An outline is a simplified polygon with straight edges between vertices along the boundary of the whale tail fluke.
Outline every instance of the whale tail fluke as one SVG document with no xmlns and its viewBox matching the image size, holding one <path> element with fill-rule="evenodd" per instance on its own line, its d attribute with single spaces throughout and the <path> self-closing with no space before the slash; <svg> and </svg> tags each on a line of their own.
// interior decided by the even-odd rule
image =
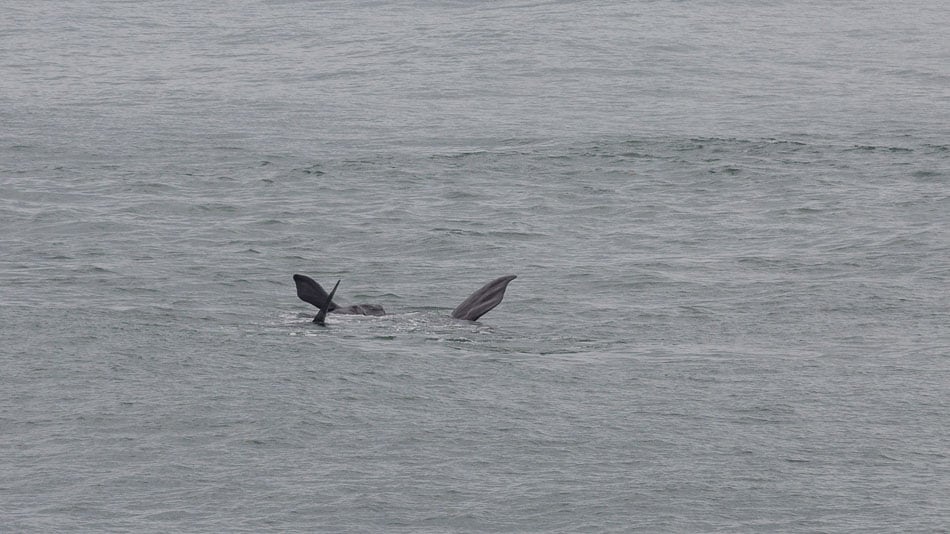
<svg viewBox="0 0 950 534">
<path fill-rule="evenodd" d="M 516 278 L 516 275 L 506 275 L 498 278 L 490 282 L 472 294 L 456 308 L 452 313 L 453 318 L 458 319 L 474 321 L 501 303 L 507 287 L 510 282 Z"/>
<path fill-rule="evenodd" d="M 294 274 L 293 277 L 296 287 L 298 297 L 302 300 L 311 304 L 318 308 L 323 309 L 327 303 L 327 312 L 335 310 L 337 306 L 332 299 L 320 285 L 310 277 L 300 274 Z"/>
<path fill-rule="evenodd" d="M 325 318 L 328 311 L 329 305 L 332 304 L 332 299 L 340 283 L 340 280 L 338 280 L 329 294 L 325 301 L 326 305 L 322 306 L 313 321 L 315 323 L 321 326 L 325 326 Z"/>
</svg>

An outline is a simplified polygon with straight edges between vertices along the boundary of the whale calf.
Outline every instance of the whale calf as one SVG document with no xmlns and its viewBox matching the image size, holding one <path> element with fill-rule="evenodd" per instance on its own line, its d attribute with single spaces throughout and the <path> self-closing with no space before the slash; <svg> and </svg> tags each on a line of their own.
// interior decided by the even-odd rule
<svg viewBox="0 0 950 534">
<path fill-rule="evenodd" d="M 333 301 L 333 296 L 340 282 L 335 285 L 332 291 L 328 294 L 321 285 L 311 278 L 302 274 L 294 274 L 293 279 L 295 283 L 298 297 L 302 300 L 315 306 L 320 310 L 314 322 L 322 325 L 327 312 L 356 315 L 380 316 L 385 315 L 385 311 L 381 305 L 375 304 L 358 304 L 343 306 Z M 516 278 L 516 275 L 505 275 L 491 281 L 473 293 L 452 311 L 451 316 L 456 319 L 474 321 L 501 303 L 509 283 Z"/>
</svg>

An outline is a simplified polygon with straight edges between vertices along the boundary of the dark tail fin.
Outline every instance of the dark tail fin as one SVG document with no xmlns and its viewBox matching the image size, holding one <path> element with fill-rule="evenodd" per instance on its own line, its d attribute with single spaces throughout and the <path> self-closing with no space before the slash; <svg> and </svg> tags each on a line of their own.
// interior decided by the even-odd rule
<svg viewBox="0 0 950 534">
<path fill-rule="evenodd" d="M 452 313 L 452 318 L 474 321 L 501 303 L 507 287 L 510 282 L 516 278 L 516 275 L 506 275 L 498 278 L 490 282 L 472 294 L 456 308 Z"/>
<path fill-rule="evenodd" d="M 329 306 L 325 306 L 320 308 L 320 310 L 317 315 L 314 319 L 313 322 L 324 327 L 325 323 L 325 319 Z M 339 279 L 329 294 L 326 300 L 328 304 L 332 302 L 332 298 L 340 283 Z"/>
<path fill-rule="evenodd" d="M 294 274 L 293 277 L 296 287 L 298 297 L 302 300 L 311 304 L 318 308 L 322 309 L 328 301 L 330 306 L 327 306 L 327 311 L 331 311 L 336 310 L 337 306 L 318 283 L 311 278 L 301 274 Z"/>
</svg>

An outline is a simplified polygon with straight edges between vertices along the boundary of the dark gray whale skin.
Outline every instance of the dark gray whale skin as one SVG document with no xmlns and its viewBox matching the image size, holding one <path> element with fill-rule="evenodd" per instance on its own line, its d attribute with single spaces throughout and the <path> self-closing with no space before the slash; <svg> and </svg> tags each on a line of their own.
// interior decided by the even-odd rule
<svg viewBox="0 0 950 534">
<path fill-rule="evenodd" d="M 300 274 L 294 274 L 293 277 L 296 287 L 298 297 L 302 300 L 322 309 L 327 300 L 328 295 L 321 285 L 308 276 Z M 359 304 L 348 306 L 341 306 L 331 300 L 327 308 L 327 312 L 355 315 L 382 316 L 385 312 L 381 305 L 373 304 Z"/>
<path fill-rule="evenodd" d="M 379 304 L 358 304 L 347 306 L 342 306 L 332 300 L 327 303 L 329 296 L 322 286 L 310 277 L 300 274 L 294 274 L 293 279 L 295 283 L 298 297 L 302 300 L 328 312 L 355 315 L 381 316 L 386 314 L 384 310 Z M 456 319 L 474 321 L 501 303 L 509 283 L 516 278 L 516 275 L 506 275 L 492 281 L 473 293 L 453 310 L 451 316 Z"/>
<path fill-rule="evenodd" d="M 515 279 L 517 275 L 507 275 L 495 279 L 473 293 L 464 301 L 454 309 L 451 315 L 453 318 L 458 319 L 474 321 L 501 303 L 508 285 L 511 281 Z"/>
</svg>

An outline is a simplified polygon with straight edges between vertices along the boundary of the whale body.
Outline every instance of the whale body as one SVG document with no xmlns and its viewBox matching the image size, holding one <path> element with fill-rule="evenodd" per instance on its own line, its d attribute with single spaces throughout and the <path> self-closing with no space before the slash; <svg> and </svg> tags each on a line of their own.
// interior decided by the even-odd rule
<svg viewBox="0 0 950 534">
<path fill-rule="evenodd" d="M 294 274 L 293 279 L 295 283 L 298 297 L 302 300 L 316 306 L 321 312 L 313 321 L 323 325 L 323 317 L 329 312 L 342 314 L 376 316 L 385 315 L 385 311 L 380 304 L 358 304 L 343 306 L 333 301 L 333 295 L 340 281 L 329 295 L 321 285 L 311 278 L 302 274 Z M 516 275 L 506 275 L 491 281 L 473 293 L 453 310 L 451 316 L 456 319 L 474 321 L 501 303 L 509 283 L 516 278 Z"/>
</svg>

